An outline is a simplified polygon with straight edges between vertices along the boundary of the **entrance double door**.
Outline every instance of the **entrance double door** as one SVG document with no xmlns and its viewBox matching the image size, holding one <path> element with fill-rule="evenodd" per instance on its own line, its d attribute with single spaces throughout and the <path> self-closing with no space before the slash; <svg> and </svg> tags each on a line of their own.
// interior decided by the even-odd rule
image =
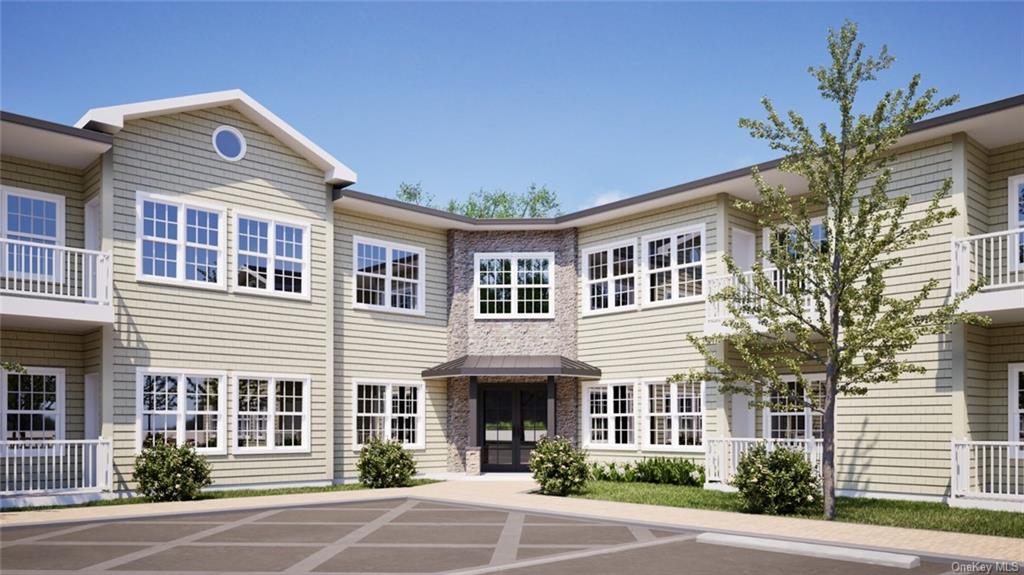
<svg viewBox="0 0 1024 575">
<path fill-rule="evenodd" d="M 482 439 L 481 466 L 482 471 L 527 471 L 530 457 L 538 440 L 547 434 L 547 386 L 543 384 L 508 383 L 480 385 L 481 416 L 479 435 Z"/>
</svg>

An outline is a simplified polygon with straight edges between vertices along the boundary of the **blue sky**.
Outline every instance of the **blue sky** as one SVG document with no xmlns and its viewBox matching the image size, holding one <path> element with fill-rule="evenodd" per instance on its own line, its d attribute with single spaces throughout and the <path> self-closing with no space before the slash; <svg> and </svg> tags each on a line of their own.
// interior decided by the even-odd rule
<svg viewBox="0 0 1024 575">
<path fill-rule="evenodd" d="M 760 116 L 759 97 L 769 95 L 780 108 L 795 108 L 814 121 L 830 117 L 805 69 L 823 62 L 826 29 L 850 18 L 860 22 L 861 37 L 873 51 L 886 42 L 898 62 L 864 98 L 905 83 L 915 71 L 944 94 L 960 93 L 959 109 L 1024 92 L 1024 4 L 581 4 L 269 4 L 4 4 L 0 4 L 0 108 L 70 124 L 91 107 L 239 87 L 247 92 L 359 173 L 358 190 L 390 196 L 401 181 L 418 182 L 439 198 L 462 197 L 479 188 L 523 190 L 533 181 L 558 191 L 566 211 L 687 181 L 774 157 L 769 149 L 735 126 L 739 116 Z"/>
</svg>

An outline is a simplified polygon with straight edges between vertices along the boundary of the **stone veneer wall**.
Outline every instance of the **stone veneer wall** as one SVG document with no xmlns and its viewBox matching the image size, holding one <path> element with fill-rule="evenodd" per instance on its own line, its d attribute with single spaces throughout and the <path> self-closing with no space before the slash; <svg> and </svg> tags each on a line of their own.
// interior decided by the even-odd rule
<svg viewBox="0 0 1024 575">
<path fill-rule="evenodd" d="M 453 359 L 467 354 L 490 355 L 561 355 L 575 359 L 577 355 L 577 276 L 577 233 L 575 229 L 552 231 L 513 231 L 473 232 L 452 229 L 448 233 L 449 314 L 448 333 L 448 358 Z M 474 318 L 474 254 L 486 252 L 554 252 L 552 305 L 555 313 L 554 319 L 514 320 Z M 457 472 L 465 471 L 465 453 L 469 432 L 468 378 L 453 378 L 448 381 L 447 413 L 448 469 Z M 578 425 L 578 383 L 575 378 L 558 378 L 556 383 L 557 425 L 556 433 L 576 441 Z M 480 382 L 495 381 L 510 381 L 512 378 L 481 378 Z M 547 381 L 544 377 L 529 381 Z"/>
</svg>

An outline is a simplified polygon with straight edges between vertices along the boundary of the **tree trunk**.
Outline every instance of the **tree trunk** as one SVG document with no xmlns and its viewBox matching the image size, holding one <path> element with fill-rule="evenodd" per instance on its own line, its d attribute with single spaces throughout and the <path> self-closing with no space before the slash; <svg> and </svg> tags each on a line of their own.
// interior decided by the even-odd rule
<svg viewBox="0 0 1024 575">
<path fill-rule="evenodd" d="M 833 520 L 836 514 L 835 495 L 835 462 L 834 435 L 835 407 L 834 380 L 832 375 L 826 378 L 825 402 L 822 425 L 823 451 L 821 464 L 824 517 L 828 520 Z"/>
</svg>

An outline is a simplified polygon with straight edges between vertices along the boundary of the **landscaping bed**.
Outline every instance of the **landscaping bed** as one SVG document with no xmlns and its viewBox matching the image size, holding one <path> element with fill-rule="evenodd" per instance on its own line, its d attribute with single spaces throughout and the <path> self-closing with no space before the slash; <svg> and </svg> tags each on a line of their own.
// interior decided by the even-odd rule
<svg viewBox="0 0 1024 575">
<path fill-rule="evenodd" d="M 837 521 L 844 522 L 1020 538 L 1024 538 L 1024 513 L 973 509 L 953 508 L 942 503 L 901 501 L 880 499 L 837 497 Z M 705 489 L 698 487 L 628 482 L 588 481 L 584 490 L 573 496 L 589 499 L 733 512 L 741 512 L 742 505 L 738 494 Z M 811 519 L 822 519 L 821 514 L 804 513 L 793 516 Z"/>
</svg>

